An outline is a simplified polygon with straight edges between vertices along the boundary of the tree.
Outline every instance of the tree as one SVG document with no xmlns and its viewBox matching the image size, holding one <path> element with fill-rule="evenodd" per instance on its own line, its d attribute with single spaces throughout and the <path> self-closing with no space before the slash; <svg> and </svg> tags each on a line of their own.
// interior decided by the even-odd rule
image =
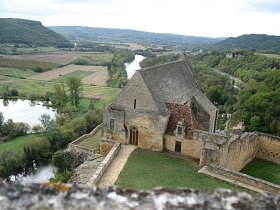
<svg viewBox="0 0 280 210">
<path fill-rule="evenodd" d="M 49 125 L 51 122 L 51 116 L 47 114 L 42 114 L 39 119 L 39 120 L 44 128 L 47 129 Z"/>
<path fill-rule="evenodd" d="M 60 84 L 56 84 L 54 87 L 54 92 L 52 97 L 53 101 L 53 102 L 58 108 L 62 108 L 65 107 L 68 100 L 67 92 L 66 92 L 64 83 Z"/>
<path fill-rule="evenodd" d="M 0 112 L 0 127 L 3 125 L 4 121 L 4 117 L 2 112 Z"/>
<path fill-rule="evenodd" d="M 79 106 L 82 90 L 82 83 L 81 79 L 80 79 L 76 77 L 70 77 L 66 79 L 66 83 L 68 87 L 69 91 L 69 95 L 71 103 L 71 105 L 78 107 L 78 104 Z"/>
</svg>

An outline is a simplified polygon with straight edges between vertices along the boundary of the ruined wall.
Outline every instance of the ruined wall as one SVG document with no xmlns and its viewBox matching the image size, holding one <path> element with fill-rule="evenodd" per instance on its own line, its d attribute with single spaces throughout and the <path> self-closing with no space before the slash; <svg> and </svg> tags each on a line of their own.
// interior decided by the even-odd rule
<svg viewBox="0 0 280 210">
<path fill-rule="evenodd" d="M 244 133 L 242 136 L 234 137 L 230 139 L 229 140 L 221 149 L 220 165 L 227 168 L 234 170 L 239 171 L 254 159 L 257 153 L 259 145 L 258 146 L 258 142 L 257 135 L 254 133 Z"/>
<path fill-rule="evenodd" d="M 169 135 L 164 135 L 165 149 L 169 150 L 167 151 L 175 152 L 175 143 L 176 141 L 180 141 L 181 143 L 181 154 L 191 157 L 195 159 L 200 159 L 201 155 L 202 148 L 204 144 L 204 141 L 200 140 L 195 140 L 178 137 Z"/>
<path fill-rule="evenodd" d="M 208 165 L 214 162 L 218 164 L 223 167 L 237 171 L 239 171 L 256 157 L 274 162 L 280 165 L 280 138 L 275 136 L 257 132 L 249 133 L 244 133 L 243 135 L 239 136 L 228 137 L 206 132 L 195 131 L 194 139 L 204 139 L 205 143 L 202 149 L 202 156 L 200 159 L 200 166 Z"/>
<path fill-rule="evenodd" d="M 256 157 L 274 162 L 275 163 L 280 164 L 280 137 L 278 137 L 262 133 L 257 133 L 258 135 L 257 139 L 258 137 L 259 147 L 256 156 Z"/>
<path fill-rule="evenodd" d="M 194 139 L 204 139 L 205 143 L 202 149 L 202 156 L 200 160 L 200 167 L 207 165 L 214 162 L 218 164 L 223 167 L 238 171 L 242 169 L 243 167 L 254 159 L 257 153 L 259 147 L 256 133 L 246 133 L 241 136 L 237 136 L 229 137 L 207 132 L 201 132 L 197 131 L 199 132 L 195 132 Z"/>
<path fill-rule="evenodd" d="M 199 104 L 197 100 L 193 99 L 191 102 L 191 107 L 193 114 L 194 112 L 195 117 L 198 121 L 200 125 L 204 128 L 203 130 L 209 131 L 210 120 L 210 116 L 205 110 L 202 105 Z"/>
</svg>

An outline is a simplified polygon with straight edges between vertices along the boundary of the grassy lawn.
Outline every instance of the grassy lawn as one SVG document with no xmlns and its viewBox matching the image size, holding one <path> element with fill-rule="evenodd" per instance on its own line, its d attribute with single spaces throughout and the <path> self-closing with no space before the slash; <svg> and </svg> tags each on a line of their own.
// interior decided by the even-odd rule
<svg viewBox="0 0 280 210">
<path fill-rule="evenodd" d="M 92 149 L 96 149 L 94 150 L 99 151 L 100 140 L 101 136 L 101 129 L 99 129 L 96 134 L 91 137 L 84 140 L 78 144 L 78 145 L 86 147 Z"/>
<path fill-rule="evenodd" d="M 26 78 L 33 75 L 37 74 L 39 74 L 31 70 L 21 70 L 16 68 L 0 67 L 0 75 L 3 76 L 11 77 L 16 78 Z"/>
<path fill-rule="evenodd" d="M 51 81 L 58 82 L 62 82 L 66 80 L 67 78 L 72 77 L 76 77 L 80 79 L 82 79 L 94 73 L 95 72 L 81 71 L 75 71 L 67 74 L 54 79 Z"/>
<path fill-rule="evenodd" d="M 29 135 L 18 137 L 8 142 L 2 143 L 0 145 L 0 156 L 3 152 L 8 151 L 16 152 L 20 153 L 23 152 L 23 148 L 24 146 L 29 144 L 35 140 L 35 139 L 40 136 L 37 134 L 29 134 Z"/>
<path fill-rule="evenodd" d="M 259 159 L 255 159 L 244 168 L 241 172 L 246 174 L 252 176 L 280 185 L 280 165 L 277 164 L 266 160 Z"/>
<path fill-rule="evenodd" d="M 177 156 L 167 153 L 154 152 L 138 148 L 132 153 L 127 162 L 124 168 L 121 172 L 117 180 L 116 184 L 121 187 L 140 190 L 145 189 L 151 189 L 157 187 L 162 187 L 175 188 L 179 187 L 199 189 L 225 188 L 237 191 L 246 191 L 241 188 L 236 187 L 219 180 L 197 173 L 198 167 L 194 163 Z"/>
</svg>

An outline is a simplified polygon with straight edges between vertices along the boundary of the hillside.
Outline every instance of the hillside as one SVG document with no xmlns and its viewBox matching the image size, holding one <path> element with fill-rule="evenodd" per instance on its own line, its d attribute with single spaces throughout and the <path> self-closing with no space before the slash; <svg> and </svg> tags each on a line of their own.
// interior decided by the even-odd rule
<svg viewBox="0 0 280 210">
<path fill-rule="evenodd" d="M 22 19 L 4 18 L 0 18 L 0 43 L 11 43 L 24 44 L 40 46 L 52 46 L 64 42 L 69 42 L 66 38 L 59 34 L 45 27 L 38 21 L 26 20 Z"/>
<path fill-rule="evenodd" d="M 103 41 L 113 41 L 134 42 L 147 43 L 164 44 L 168 43 L 169 44 L 174 44 L 178 43 L 192 45 L 190 46 L 197 45 L 208 45 L 216 43 L 222 40 L 222 38 L 212 38 L 191 36 L 187 36 L 174 34 L 160 33 L 156 33 L 125 29 L 100 28 L 91 27 L 75 26 L 54 26 L 50 27 L 54 31 L 63 35 L 72 41 L 86 40 Z"/>
<path fill-rule="evenodd" d="M 231 37 L 224 40 L 214 45 L 214 47 L 220 49 L 224 50 L 239 49 L 245 49 L 266 50 L 280 50 L 280 36 L 272 36 L 264 34 L 250 34 L 246 35 L 243 35 L 235 38 Z"/>
</svg>

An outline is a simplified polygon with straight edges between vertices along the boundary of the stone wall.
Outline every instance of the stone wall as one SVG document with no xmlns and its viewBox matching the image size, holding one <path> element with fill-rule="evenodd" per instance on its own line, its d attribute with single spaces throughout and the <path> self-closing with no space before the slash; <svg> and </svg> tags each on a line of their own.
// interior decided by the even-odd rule
<svg viewBox="0 0 280 210">
<path fill-rule="evenodd" d="M 196 140 L 183 138 L 177 137 L 179 136 L 164 135 L 165 149 L 169 150 L 167 151 L 175 152 L 175 142 L 177 141 L 181 142 L 181 154 L 191 157 L 195 159 L 200 159 L 201 155 L 202 148 L 204 144 L 204 141 L 200 140 Z"/>
<path fill-rule="evenodd" d="M 158 189 L 146 191 L 140 191 L 128 190 L 114 187 L 100 188 L 93 188 L 90 186 L 80 185 L 46 184 L 35 184 L 23 185 L 19 183 L 12 183 L 8 184 L 0 183 L 0 202 L 1 210 L 10 210 L 14 209 L 27 210 L 81 210 L 106 210 L 110 209 L 119 210 L 137 210 L 150 209 L 154 210 L 179 209 L 185 209 L 200 210 L 204 209 L 213 210 L 220 210 L 224 209 L 231 210 L 275 210 L 279 209 L 280 203 L 280 197 L 275 195 L 259 194 L 252 195 L 244 192 L 235 192 L 224 189 L 219 189 L 203 191 L 204 190 L 180 189 Z"/>
<path fill-rule="evenodd" d="M 97 169 L 94 173 L 93 175 L 89 180 L 88 184 L 97 184 L 97 183 L 100 179 L 110 164 L 113 160 L 116 155 L 119 151 L 121 147 L 121 144 L 117 142 L 109 140 L 105 140 L 108 144 L 110 141 L 113 146 L 112 148 L 101 163 L 99 164 Z"/>
<path fill-rule="evenodd" d="M 194 134 L 194 139 L 200 139 L 205 141 L 202 150 L 202 155 L 200 161 L 200 167 L 211 164 L 212 163 L 216 163 L 223 167 L 237 171 L 239 171 L 256 157 L 259 158 L 264 159 L 280 164 L 280 138 L 275 136 L 270 135 L 257 132 L 249 133 L 244 133 L 240 136 L 233 136 L 229 137 L 207 132 L 195 131 Z"/>
<path fill-rule="evenodd" d="M 245 133 L 241 136 L 236 136 L 232 138 L 229 139 L 221 148 L 221 155 L 219 163 L 221 167 L 222 166 L 236 171 L 239 171 L 245 166 L 253 160 L 256 156 L 258 150 L 259 144 L 256 133 Z"/>
<path fill-rule="evenodd" d="M 259 158 L 271 161 L 275 163 L 280 164 L 280 137 L 273 136 L 268 134 L 261 133 L 257 133 L 258 135 L 258 139 L 259 145 L 256 157 Z"/>
<path fill-rule="evenodd" d="M 211 164 L 207 166 L 207 170 L 215 174 L 218 174 L 220 178 L 225 177 L 231 179 L 226 181 L 229 181 L 235 184 L 243 187 L 248 185 L 248 189 L 259 192 L 267 192 L 280 195 L 280 186 L 251 176 L 232 170 L 218 166 L 214 164 Z"/>
<path fill-rule="evenodd" d="M 138 131 L 138 146 L 142 148 L 149 149 L 155 151 L 163 151 L 163 135 L 165 131 L 169 116 L 163 116 L 155 112 L 149 112 L 144 110 L 136 109 L 125 108 L 123 111 L 111 109 L 107 111 L 107 112 L 104 116 L 104 137 L 112 139 L 120 143 L 129 144 L 130 134 L 130 128 L 135 127 Z M 116 119 L 115 122 L 116 124 L 114 130 L 110 130 L 110 119 Z"/>
<path fill-rule="evenodd" d="M 92 149 L 78 145 L 81 142 L 86 139 L 91 137 L 97 133 L 103 127 L 103 123 L 94 128 L 89 134 L 85 134 L 81 136 L 72 142 L 68 144 L 68 150 L 71 151 L 81 154 L 88 157 L 89 156 L 96 153 L 97 152 L 93 149 Z"/>
</svg>

